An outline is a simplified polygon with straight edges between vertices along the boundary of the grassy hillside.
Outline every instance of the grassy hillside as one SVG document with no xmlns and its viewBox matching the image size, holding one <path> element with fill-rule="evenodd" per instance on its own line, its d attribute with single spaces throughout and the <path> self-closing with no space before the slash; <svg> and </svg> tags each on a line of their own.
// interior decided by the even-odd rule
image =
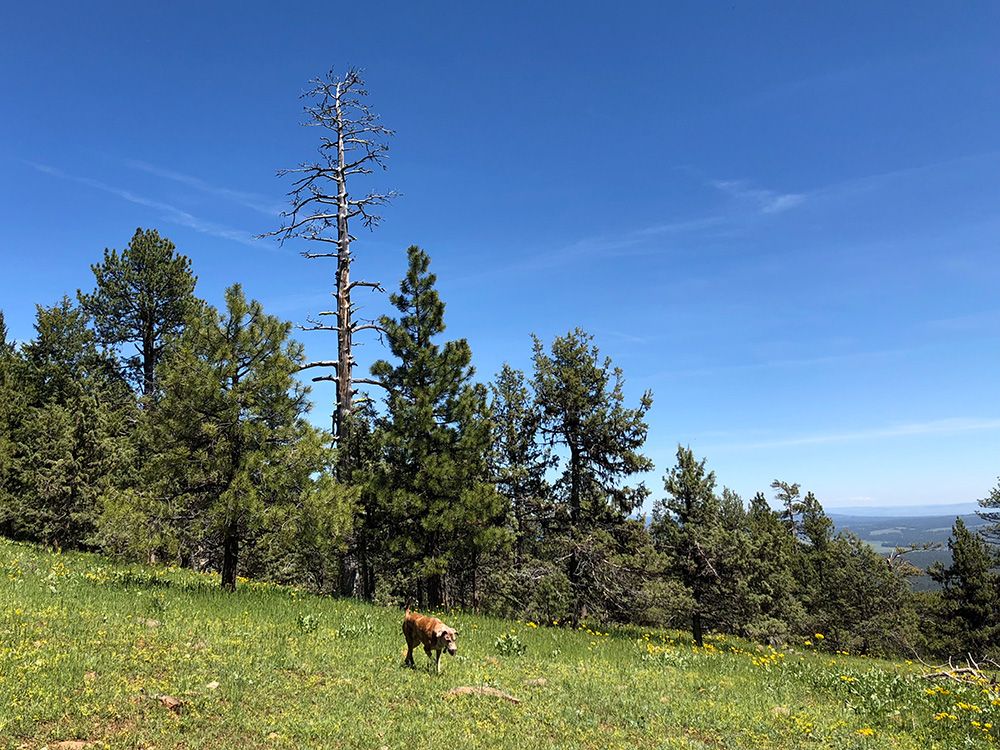
<svg viewBox="0 0 1000 750">
<path fill-rule="evenodd" d="M 316 598 L 291 589 L 244 582 L 235 596 L 216 591 L 217 580 L 182 571 L 120 566 L 91 555 L 46 553 L 0 540 L 0 748 L 103 748 L 489 748 L 921 748 L 991 747 L 998 740 L 1000 697 L 978 688 L 921 680 L 918 667 L 823 653 L 821 637 L 779 651 L 722 638 L 696 650 L 682 634 L 634 629 L 569 630 L 451 613 L 444 617 L 461 632 L 459 657 L 447 660 L 439 677 L 428 670 L 423 653 L 417 653 L 417 670 L 402 669 L 401 612 L 345 601 Z M 520 699 L 517 704 L 489 695 L 447 695 L 458 686 L 492 686 Z"/>
</svg>

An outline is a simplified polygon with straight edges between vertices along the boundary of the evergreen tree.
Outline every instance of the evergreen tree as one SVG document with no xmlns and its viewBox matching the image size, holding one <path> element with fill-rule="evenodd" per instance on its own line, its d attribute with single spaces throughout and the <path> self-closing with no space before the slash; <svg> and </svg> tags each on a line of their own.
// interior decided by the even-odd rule
<svg viewBox="0 0 1000 750">
<path fill-rule="evenodd" d="M 991 524 L 983 528 L 981 532 L 985 538 L 994 544 L 1000 544 L 1000 481 L 999 479 L 997 485 L 992 489 L 987 497 L 979 500 L 979 504 L 984 510 L 978 512 L 979 516 Z"/>
<path fill-rule="evenodd" d="M 697 461 L 691 449 L 678 445 L 677 464 L 664 476 L 664 484 L 668 497 L 657 503 L 654 518 L 654 533 L 668 552 L 682 583 L 692 596 L 691 631 L 696 644 L 702 646 L 706 618 L 711 616 L 724 580 L 718 566 L 723 559 L 720 548 L 724 532 L 721 521 L 722 509 L 719 499 L 715 493 L 715 473 L 706 471 L 705 460 Z"/>
<path fill-rule="evenodd" d="M 514 536 L 515 569 L 519 569 L 529 554 L 534 554 L 543 535 L 543 529 L 550 524 L 553 513 L 545 473 L 554 461 L 549 450 L 540 438 L 541 413 L 522 372 L 504 364 L 491 387 L 492 393 L 491 410 L 495 427 L 495 443 L 492 457 L 493 471 L 498 490 L 506 499 L 511 510 Z"/>
<path fill-rule="evenodd" d="M 814 493 L 810 491 L 806 495 L 801 504 L 801 532 L 804 539 L 814 551 L 821 552 L 828 546 L 832 538 L 833 530 L 833 522 L 826 514 Z"/>
<path fill-rule="evenodd" d="M 5 471 L 7 488 L 5 508 L 0 509 L 0 525 L 8 534 L 60 547 L 90 545 L 102 503 L 129 474 L 133 459 L 129 438 L 135 419 L 131 394 L 119 376 L 116 362 L 98 348 L 87 314 L 65 298 L 53 308 L 37 307 L 36 338 L 24 345 L 20 362 L 11 354 L 4 355 L 7 390 L 17 391 L 12 402 L 2 407 L 13 445 L 6 450 L 10 461 Z"/>
<path fill-rule="evenodd" d="M 604 548 L 610 541 L 609 532 L 641 505 L 648 492 L 644 485 L 629 486 L 626 482 L 634 475 L 652 469 L 652 462 L 640 452 L 649 430 L 644 418 L 653 401 L 650 392 L 643 393 L 637 408 L 624 407 L 624 383 L 621 369 L 613 368 L 609 358 L 601 359 L 591 336 L 578 328 L 554 340 L 548 354 L 539 338 L 534 338 L 534 391 L 542 411 L 541 434 L 552 447 L 561 446 L 568 455 L 563 462 L 561 476 L 554 487 L 559 506 L 569 583 L 572 594 L 571 620 L 575 625 L 585 613 L 587 603 L 598 604 L 604 596 L 599 592 L 607 586 L 596 579 L 597 574 L 607 575 L 609 571 L 598 563 L 606 558 Z"/>
<path fill-rule="evenodd" d="M 435 288 L 436 276 L 429 272 L 430 257 L 417 246 L 408 248 L 409 267 L 398 292 L 390 297 L 400 317 L 383 317 L 380 322 L 397 365 L 381 359 L 372 366 L 372 374 L 387 388 L 387 417 L 384 428 L 385 464 L 379 480 L 385 515 L 391 526 L 388 551 L 397 570 L 413 571 L 416 579 L 402 582 L 407 588 L 414 587 L 425 603 L 436 607 L 447 601 L 449 573 L 474 606 L 478 598 L 478 576 L 482 558 L 503 543 L 502 521 L 507 511 L 502 499 L 488 481 L 488 458 L 492 439 L 486 388 L 472 382 L 471 350 L 464 338 L 439 345 L 435 340 L 445 330 L 444 305 Z"/>
<path fill-rule="evenodd" d="M 136 353 L 125 360 L 130 377 L 139 385 L 144 396 L 153 395 L 155 384 L 155 368 L 161 357 L 168 337 L 179 332 L 194 302 L 193 293 L 197 279 L 191 274 L 189 258 L 175 252 L 175 245 L 156 231 L 138 228 L 124 251 L 105 249 L 103 262 L 92 266 L 97 288 L 91 293 L 78 292 L 79 303 L 92 316 L 101 344 L 113 346 L 133 345 Z"/>
<path fill-rule="evenodd" d="M 937 563 L 929 569 L 930 576 L 942 586 L 943 620 L 940 624 L 945 646 L 951 655 L 962 656 L 969 654 L 976 658 L 996 655 L 1000 642 L 1000 577 L 994 571 L 997 561 L 985 541 L 968 527 L 960 516 L 954 523 L 948 545 L 952 558 L 949 566 Z"/>
<path fill-rule="evenodd" d="M 23 395 L 24 389 L 19 377 L 23 369 L 14 345 L 7 340 L 8 333 L 2 310 L 0 312 L 0 534 L 11 534 L 10 510 L 15 491 L 15 475 L 13 469 L 17 448 L 17 444 L 14 438 L 15 431 L 23 419 L 23 414 L 25 407 Z"/>
<path fill-rule="evenodd" d="M 776 491 L 775 497 L 782 508 L 780 516 L 788 531 L 794 536 L 798 536 L 801 531 L 801 527 L 797 520 L 797 516 L 802 513 L 802 503 L 800 499 L 800 485 L 796 483 L 792 484 L 775 479 L 770 486 Z"/>
<path fill-rule="evenodd" d="M 13 344 L 8 341 L 8 330 L 5 321 L 4 313 L 0 309 L 0 357 L 13 353 L 14 348 Z"/>
<path fill-rule="evenodd" d="M 329 459 L 303 417 L 307 408 L 306 391 L 291 375 L 302 359 L 301 346 L 288 338 L 291 325 L 265 314 L 258 301 L 247 301 L 239 284 L 226 289 L 224 313 L 204 304 L 196 310 L 158 370 L 162 396 L 157 406 L 154 433 L 155 455 L 151 465 L 161 512 L 179 533 L 182 555 L 198 551 L 221 569 L 222 588 L 234 591 L 242 544 L 253 542 L 264 528 L 267 514 L 280 505 L 298 502 L 311 485 L 311 476 L 322 470 Z"/>
<path fill-rule="evenodd" d="M 917 624 L 913 598 L 905 578 L 896 574 L 883 557 L 857 536 L 847 531 L 832 538 L 819 550 L 814 549 L 815 561 L 814 567 L 823 573 L 812 583 L 807 612 L 807 633 L 821 632 L 825 636 L 827 647 L 880 656 L 912 651 Z"/>
<path fill-rule="evenodd" d="M 248 576 L 273 580 L 281 583 L 306 586 L 309 590 L 324 594 L 335 594 L 340 590 L 343 560 L 356 518 L 358 490 L 342 483 L 332 474 L 334 459 L 329 446 L 329 434 L 316 429 L 304 428 L 295 445 L 295 454 L 310 460 L 296 463 L 300 471 L 321 456 L 324 469 L 310 477 L 299 476 L 290 488 L 286 500 L 276 497 L 276 501 L 265 506 L 257 538 L 251 539 L 242 565 Z"/>
<path fill-rule="evenodd" d="M 749 542 L 748 564 L 746 572 L 749 595 L 749 615 L 747 619 L 746 636 L 771 641 L 781 641 L 802 622 L 805 613 L 797 596 L 798 585 L 794 574 L 797 552 L 795 541 L 790 537 L 779 515 L 773 511 L 763 493 L 757 493 L 751 500 L 747 515 Z"/>
<path fill-rule="evenodd" d="M 833 539 L 833 524 L 824 511 L 819 501 L 812 492 L 808 492 L 802 501 L 795 504 L 800 519 L 794 522 L 798 535 L 794 546 L 796 550 L 796 561 L 794 572 L 798 579 L 799 597 L 809 611 L 815 612 L 822 608 L 824 600 L 830 598 L 826 579 L 831 562 L 828 558 L 827 552 Z M 846 559 L 841 555 L 840 560 Z"/>
<path fill-rule="evenodd" d="M 336 447 L 337 458 L 334 463 L 339 481 L 356 490 L 357 496 L 353 519 L 345 546 L 341 569 L 340 594 L 372 599 L 375 595 L 381 555 L 388 547 L 388 527 L 383 516 L 378 487 L 378 477 L 384 473 L 383 430 L 379 429 L 378 419 L 372 400 L 367 400 L 355 405 L 354 410 L 347 418 L 351 423 Z"/>
</svg>

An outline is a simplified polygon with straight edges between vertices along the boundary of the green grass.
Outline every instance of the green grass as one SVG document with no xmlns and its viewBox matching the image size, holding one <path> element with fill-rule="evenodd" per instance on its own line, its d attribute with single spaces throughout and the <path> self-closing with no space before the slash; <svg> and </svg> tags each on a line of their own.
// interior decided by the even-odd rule
<svg viewBox="0 0 1000 750">
<path fill-rule="evenodd" d="M 990 747 L 996 742 L 1000 700 L 984 688 L 922 681 L 916 666 L 820 652 L 821 640 L 776 652 L 731 639 L 713 639 L 705 649 L 694 649 L 681 633 L 627 628 L 576 631 L 453 613 L 442 616 L 460 631 L 458 658 L 445 657 L 441 676 L 435 675 L 419 650 L 416 670 L 402 668 L 401 612 L 348 601 L 314 597 L 292 589 L 243 581 L 235 596 L 217 591 L 217 579 L 184 571 L 123 566 L 89 554 L 51 554 L 0 539 L 0 748 L 58 748 L 61 741 L 82 740 L 113 748 L 561 748 L 920 748 Z M 481 695 L 445 696 L 457 686 L 491 686 L 517 696 L 519 704 Z M 166 694 L 182 701 L 180 713 L 171 712 L 159 699 Z"/>
</svg>

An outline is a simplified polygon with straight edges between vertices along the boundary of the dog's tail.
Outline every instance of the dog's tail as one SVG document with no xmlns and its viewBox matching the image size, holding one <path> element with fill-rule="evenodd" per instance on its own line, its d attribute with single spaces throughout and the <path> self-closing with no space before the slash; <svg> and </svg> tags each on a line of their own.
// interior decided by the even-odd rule
<svg viewBox="0 0 1000 750">
<path fill-rule="evenodd" d="M 405 606 L 405 615 L 409 616 L 411 609 L 413 602 L 413 597 L 411 596 L 407 598 Z"/>
</svg>

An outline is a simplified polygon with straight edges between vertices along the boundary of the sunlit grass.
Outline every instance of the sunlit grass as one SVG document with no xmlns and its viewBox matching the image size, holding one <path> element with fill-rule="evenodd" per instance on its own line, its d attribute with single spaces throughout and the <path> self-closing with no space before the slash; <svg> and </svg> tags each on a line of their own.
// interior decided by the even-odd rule
<svg viewBox="0 0 1000 750">
<path fill-rule="evenodd" d="M 113 748 L 518 748 L 921 748 L 992 747 L 998 736 L 1000 697 L 988 687 L 922 680 L 916 665 L 875 661 L 823 650 L 822 634 L 781 650 L 715 637 L 699 650 L 682 633 L 592 625 L 579 631 L 451 613 L 441 615 L 460 631 L 458 658 L 446 658 L 441 676 L 433 675 L 419 649 L 416 670 L 402 668 L 401 612 L 352 602 L 314 597 L 292 589 L 244 581 L 234 596 L 217 591 L 218 579 L 177 570 L 121 566 L 92 555 L 43 553 L 31 547 L 0 540 L 0 748 L 40 748 L 75 739 Z M 450 688 L 467 685 L 495 687 L 520 699 L 519 705 L 484 695 L 445 697 Z M 182 701 L 178 712 L 163 704 L 162 695 Z"/>
</svg>

